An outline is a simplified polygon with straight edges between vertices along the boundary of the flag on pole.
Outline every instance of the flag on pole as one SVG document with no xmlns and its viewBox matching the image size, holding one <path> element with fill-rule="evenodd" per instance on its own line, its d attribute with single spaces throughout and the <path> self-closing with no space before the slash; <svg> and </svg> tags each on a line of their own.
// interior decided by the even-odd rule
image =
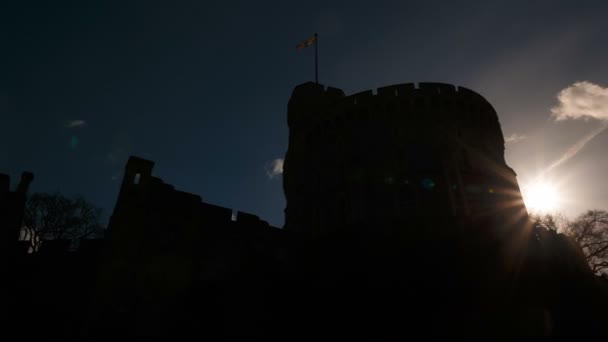
<svg viewBox="0 0 608 342">
<path fill-rule="evenodd" d="M 315 82 L 316 83 L 318 84 L 318 51 L 317 53 L 318 47 L 318 35 L 316 32 L 313 36 L 303 41 L 296 46 L 297 51 L 310 46 L 314 44 L 315 50 Z"/>
<path fill-rule="evenodd" d="M 317 38 L 317 36 L 316 34 L 309 38 L 310 39 L 305 40 L 297 45 L 296 48 L 298 51 L 306 47 L 308 47 L 312 45 L 316 42 Z"/>
</svg>

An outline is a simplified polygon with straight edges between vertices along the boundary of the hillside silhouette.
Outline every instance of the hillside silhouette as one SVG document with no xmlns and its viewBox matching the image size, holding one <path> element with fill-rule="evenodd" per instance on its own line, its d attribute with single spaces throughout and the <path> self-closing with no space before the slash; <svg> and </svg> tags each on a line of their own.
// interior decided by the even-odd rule
<svg viewBox="0 0 608 342">
<path fill-rule="evenodd" d="M 498 340 L 555 340 L 606 337 L 608 322 L 608 283 L 592 273 L 579 246 L 566 236 L 533 224 L 526 211 L 514 171 L 504 161 L 504 139 L 496 110 L 481 95 L 467 88 L 438 83 L 399 84 L 346 96 L 342 90 L 309 82 L 295 87 L 288 105 L 289 144 L 284 163 L 283 186 L 287 202 L 284 228 L 273 227 L 255 215 L 207 203 L 197 195 L 178 190 L 153 174 L 154 162 L 133 156 L 126 163 L 120 191 L 104 238 L 82 240 L 75 251 L 71 240 L 45 240 L 35 254 L 28 250 L 29 242 L 19 240 L 28 188 L 34 175 L 25 172 L 16 190 L 9 190 L 9 176 L 0 176 L 0 219 L 9 286 L 5 293 L 12 332 L 29 339 L 102 341 L 121 339 L 184 339 L 277 341 L 342 340 L 382 341 L 440 338 Z"/>
</svg>

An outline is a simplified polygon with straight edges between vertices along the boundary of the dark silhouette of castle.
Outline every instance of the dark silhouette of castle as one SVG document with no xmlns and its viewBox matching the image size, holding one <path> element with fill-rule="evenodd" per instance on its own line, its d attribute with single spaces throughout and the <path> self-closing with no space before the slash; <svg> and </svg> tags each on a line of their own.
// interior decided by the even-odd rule
<svg viewBox="0 0 608 342">
<path fill-rule="evenodd" d="M 345 97 L 341 90 L 308 82 L 296 87 L 289 102 L 288 119 L 290 134 L 283 175 L 287 203 L 285 229 L 273 228 L 256 216 L 206 203 L 199 196 L 180 191 L 152 175 L 153 162 L 132 156 L 126 166 L 120 192 L 104 239 L 85 241 L 73 252 L 66 241 L 45 241 L 38 253 L 27 253 L 18 240 L 26 189 L 33 176 L 25 174 L 17 192 L 9 192 L 7 177 L 0 177 L 0 219 L 11 287 L 6 292 L 13 330 L 32 339 L 64 340 L 168 339 L 205 338 L 209 340 L 387 340 L 442 337 L 501 340 L 531 338 L 542 340 L 605 335 L 608 286 L 592 274 L 579 247 L 567 237 L 530 224 L 514 173 L 505 163 L 503 137 L 495 110 L 483 97 L 465 88 L 436 83 L 402 84 Z"/>
<path fill-rule="evenodd" d="M 288 123 L 290 131 L 288 151 L 285 158 L 283 181 L 287 201 L 285 229 L 321 234 L 346 225 L 386 222 L 411 222 L 412 217 L 421 216 L 426 220 L 435 219 L 470 223 L 476 219 L 488 219 L 498 224 L 526 218 L 526 213 L 514 172 L 506 163 L 504 157 L 504 141 L 496 112 L 483 97 L 467 88 L 438 83 L 402 84 L 379 88 L 376 94 L 371 90 L 348 96 L 338 89 L 313 83 L 306 83 L 296 87 L 289 102 Z"/>
</svg>

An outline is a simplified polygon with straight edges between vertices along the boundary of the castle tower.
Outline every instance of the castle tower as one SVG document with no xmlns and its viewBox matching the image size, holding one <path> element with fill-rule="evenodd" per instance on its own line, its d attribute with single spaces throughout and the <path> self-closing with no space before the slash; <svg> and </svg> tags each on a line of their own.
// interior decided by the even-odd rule
<svg viewBox="0 0 608 342">
<path fill-rule="evenodd" d="M 287 202 L 285 228 L 292 231 L 319 234 L 354 225 L 373 225 L 409 222 L 414 218 L 429 220 L 488 220 L 502 222 L 509 218 L 526 215 L 515 173 L 506 163 L 504 157 L 504 139 L 496 112 L 482 96 L 466 88 L 437 83 L 401 84 L 379 88 L 375 93 L 370 90 L 346 97 L 342 90 L 309 82 L 297 86 L 292 93 L 288 107 L 289 145 L 284 164 L 283 185 Z"/>
<path fill-rule="evenodd" d="M 15 191 L 10 191 L 10 179 L 8 175 L 0 174 L 0 245 L 3 252 L 9 254 L 14 253 L 21 230 L 28 189 L 35 176 L 29 172 L 23 172 L 19 182 Z"/>
</svg>

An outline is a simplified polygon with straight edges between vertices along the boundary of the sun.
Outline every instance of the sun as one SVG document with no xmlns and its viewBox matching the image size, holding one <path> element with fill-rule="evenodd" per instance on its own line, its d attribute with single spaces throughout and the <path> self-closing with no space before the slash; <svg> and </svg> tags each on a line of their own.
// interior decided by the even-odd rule
<svg viewBox="0 0 608 342">
<path fill-rule="evenodd" d="M 532 212 L 541 213 L 548 213 L 557 209 L 559 201 L 559 195 L 555 186 L 543 181 L 539 181 L 522 188 L 522 193 L 527 209 Z"/>
</svg>

